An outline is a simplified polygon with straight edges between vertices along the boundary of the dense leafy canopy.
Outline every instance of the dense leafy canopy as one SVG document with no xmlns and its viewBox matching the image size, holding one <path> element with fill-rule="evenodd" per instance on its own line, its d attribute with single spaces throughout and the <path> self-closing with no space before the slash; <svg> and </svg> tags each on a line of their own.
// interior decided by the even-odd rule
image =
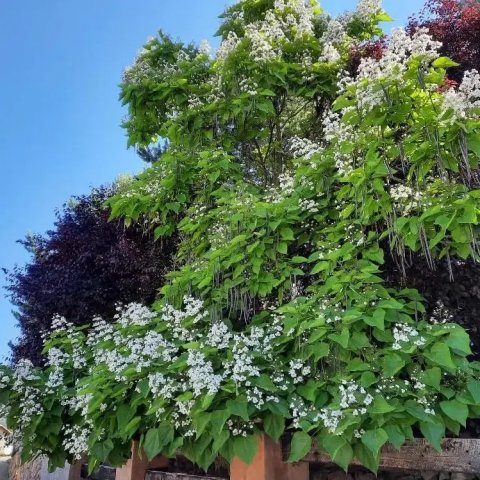
<svg viewBox="0 0 480 480">
<path fill-rule="evenodd" d="M 257 433 L 264 432 L 277 440 L 286 431 L 292 434 L 291 461 L 301 460 L 315 439 L 345 469 L 354 457 L 376 472 L 381 448 L 387 441 L 398 447 L 418 430 L 437 448 L 447 432 L 457 434 L 468 419 L 480 415 L 480 364 L 470 360 L 470 337 L 441 304 L 428 315 L 420 292 L 392 284 L 383 272 L 386 254 L 400 272 L 406 270 L 412 255 L 421 255 L 428 269 L 441 259 L 449 266 L 479 259 L 478 239 L 480 128 L 480 75 L 468 71 L 460 88 L 445 88 L 446 69 L 456 64 L 437 52 L 439 45 L 421 28 L 410 37 L 402 28 L 394 31 L 381 56 L 363 59 L 353 77 L 346 73 L 351 51 L 381 34 L 378 24 L 388 18 L 376 0 L 361 0 L 356 11 L 336 19 L 323 15 L 315 0 L 242 0 L 226 11 L 220 31 L 223 41 L 214 58 L 203 43 L 200 48 L 175 43 L 163 34 L 149 42 L 123 80 L 122 97 L 130 109 L 126 126 L 131 144 L 148 149 L 166 138 L 168 147 L 132 186 L 111 199 L 112 217 L 153 223 L 157 238 L 180 233 L 177 263 L 152 310 L 133 304 L 118 313 L 112 326 L 97 318 L 89 334 L 59 321 L 46 344 L 50 367 L 41 372 L 22 362 L 14 372 L 4 371 L 2 395 L 8 399 L 10 424 L 23 436 L 25 458 L 42 451 L 58 466 L 88 450 L 92 469 L 100 460 L 120 464 L 129 456 L 131 438 L 139 439 L 149 458 L 160 453 L 173 456 L 178 449 L 205 469 L 219 454 L 229 461 L 236 455 L 248 462 L 255 455 Z"/>
<path fill-rule="evenodd" d="M 41 364 L 43 343 L 41 333 L 49 331 L 54 315 L 64 316 L 77 326 L 88 323 L 94 315 L 109 317 L 114 316 L 116 304 L 136 301 L 148 304 L 152 303 L 163 280 L 163 275 L 170 269 L 175 250 L 173 238 L 155 243 L 151 234 L 141 225 L 126 228 L 121 221 L 109 221 L 109 209 L 103 203 L 117 191 L 110 186 L 94 190 L 88 195 L 73 198 L 58 214 L 55 227 L 44 236 L 39 235 L 29 236 L 21 242 L 32 256 L 30 262 L 23 268 L 18 267 L 7 274 L 8 290 L 11 299 L 18 310 L 17 317 L 21 332 L 20 339 L 12 346 L 14 363 L 22 358 L 28 358 L 36 364 Z"/>
<path fill-rule="evenodd" d="M 480 51 L 479 47 L 480 41 L 480 3 L 476 0 L 459 1 L 455 0 L 428 0 L 425 8 L 421 14 L 411 19 L 409 27 L 413 29 L 424 27 L 428 28 L 431 35 L 437 40 L 442 42 L 441 53 L 456 61 L 459 65 L 449 69 L 449 77 L 458 82 L 462 80 L 463 74 L 466 70 L 475 69 L 480 69 Z"/>
</svg>

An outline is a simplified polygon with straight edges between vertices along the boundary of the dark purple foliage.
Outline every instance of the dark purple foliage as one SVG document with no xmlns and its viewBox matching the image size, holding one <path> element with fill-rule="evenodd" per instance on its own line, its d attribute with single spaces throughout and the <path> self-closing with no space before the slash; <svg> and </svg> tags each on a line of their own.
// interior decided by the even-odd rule
<svg viewBox="0 0 480 480">
<path fill-rule="evenodd" d="M 22 336 L 12 345 L 12 362 L 24 357 L 40 365 L 42 344 L 41 333 L 50 327 L 52 317 L 58 313 L 77 325 L 89 323 L 95 314 L 111 319 L 117 303 L 139 302 L 149 304 L 154 301 L 158 288 L 162 286 L 164 274 L 170 269 L 175 248 L 175 239 L 154 242 L 151 233 L 138 226 L 126 228 L 122 221 L 108 221 L 109 211 L 104 206 L 105 201 L 113 192 L 111 188 L 94 189 L 90 195 L 76 197 L 58 213 L 54 229 L 43 235 L 30 236 L 21 242 L 32 255 L 31 261 L 23 268 L 17 267 L 7 274 L 9 295 L 18 311 L 17 316 Z"/>
<path fill-rule="evenodd" d="M 424 9 L 419 15 L 411 19 L 409 28 L 427 27 L 432 36 L 443 44 L 441 53 L 457 62 L 460 66 L 449 70 L 449 77 L 458 82 L 462 80 L 464 70 L 475 69 L 480 70 L 480 2 L 476 0 L 428 0 Z"/>
</svg>

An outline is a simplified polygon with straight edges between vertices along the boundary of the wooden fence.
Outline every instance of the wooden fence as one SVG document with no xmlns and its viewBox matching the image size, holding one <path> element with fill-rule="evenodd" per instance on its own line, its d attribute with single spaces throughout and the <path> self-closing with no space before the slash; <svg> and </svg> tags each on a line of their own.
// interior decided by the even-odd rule
<svg viewBox="0 0 480 480">
<path fill-rule="evenodd" d="M 480 439 L 446 439 L 443 443 L 443 450 L 439 452 L 435 450 L 423 439 L 418 439 L 397 450 L 389 445 L 382 450 L 380 469 L 390 471 L 446 472 L 451 473 L 476 474 L 480 476 Z M 284 460 L 288 454 L 279 443 L 274 442 L 265 436 L 258 438 L 258 451 L 250 466 L 235 458 L 230 466 L 230 480 L 310 480 L 310 465 L 321 466 L 332 465 L 331 459 L 314 447 L 304 460 L 296 464 L 288 464 Z M 101 475 L 96 478 L 104 480 L 220 480 L 208 477 L 166 472 L 169 464 L 168 459 L 159 456 L 149 463 L 145 455 L 139 456 L 138 443 L 132 445 L 132 457 L 123 467 L 116 470 L 109 469 L 106 477 Z M 20 466 L 17 459 L 13 458 L 10 480 L 81 480 L 81 463 L 58 470 L 52 474 L 47 473 L 45 460 L 40 459 L 26 466 Z M 355 461 L 352 465 L 359 465 Z"/>
</svg>

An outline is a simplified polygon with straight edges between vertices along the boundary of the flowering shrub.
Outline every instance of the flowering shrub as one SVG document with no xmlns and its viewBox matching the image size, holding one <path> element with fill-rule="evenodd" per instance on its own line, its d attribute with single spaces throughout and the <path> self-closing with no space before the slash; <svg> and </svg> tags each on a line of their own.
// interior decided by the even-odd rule
<svg viewBox="0 0 480 480">
<path fill-rule="evenodd" d="M 2 394 L 7 400 L 10 422 L 22 439 L 25 459 L 39 452 L 47 453 L 55 466 L 88 450 L 92 469 L 100 460 L 120 465 L 129 455 L 131 438 L 138 439 L 148 455 L 174 455 L 177 449 L 205 469 L 219 454 L 229 461 L 236 455 L 248 462 L 255 454 L 257 433 L 264 432 L 276 440 L 286 432 L 292 433 L 291 461 L 301 460 L 311 448 L 312 438 L 345 469 L 354 457 L 376 472 L 382 446 L 389 442 L 398 448 L 419 431 L 438 449 L 445 434 L 458 434 L 468 419 L 480 415 L 480 365 L 467 359 L 471 352 L 469 335 L 442 306 L 428 316 L 418 290 L 388 287 L 383 277 L 384 253 L 391 254 L 402 271 L 413 253 L 423 254 L 432 269 L 439 258 L 454 262 L 479 258 L 478 241 L 480 126 L 477 98 L 480 76 L 472 71 L 458 91 L 444 88 L 445 69 L 454 63 L 436 53 L 440 45 L 420 29 L 410 36 L 402 29 L 395 30 L 381 57 L 363 59 L 354 78 L 344 73 L 351 49 L 381 34 L 377 24 L 387 18 L 378 1 L 360 0 L 357 11 L 334 19 L 323 14 L 314 0 L 242 0 L 225 12 L 219 33 L 223 39 L 215 58 L 209 55 L 207 45 L 183 47 L 164 36 L 150 41 L 124 77 L 122 95 L 131 112 L 126 124 L 131 143 L 145 148 L 162 138 L 169 141 L 160 158 L 135 183 L 112 200 L 113 215 L 133 221 L 149 217 L 159 238 L 178 231 L 181 240 L 176 267 L 152 309 L 133 304 L 119 310 L 114 325 L 95 318 L 90 332 L 61 321 L 45 343 L 51 364 L 43 372 L 21 363 L 14 372 L 5 371 Z"/>
</svg>

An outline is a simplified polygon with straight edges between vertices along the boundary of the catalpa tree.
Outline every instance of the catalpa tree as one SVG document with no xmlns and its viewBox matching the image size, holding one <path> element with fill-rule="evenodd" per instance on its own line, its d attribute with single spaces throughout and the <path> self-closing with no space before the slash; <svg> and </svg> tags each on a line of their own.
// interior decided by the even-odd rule
<svg viewBox="0 0 480 480">
<path fill-rule="evenodd" d="M 458 89 L 445 88 L 446 69 L 455 63 L 437 53 L 440 46 L 421 28 L 410 36 L 402 29 L 394 30 L 382 55 L 362 60 L 354 77 L 346 73 L 351 51 L 382 35 L 378 23 L 389 19 L 378 1 L 362 0 L 355 11 L 337 18 L 326 16 L 314 0 L 242 0 L 224 12 L 220 47 L 213 56 L 204 42 L 199 48 L 173 42 L 164 33 L 149 42 L 124 77 L 121 96 L 131 112 L 125 124 L 131 145 L 147 148 L 167 139 L 161 158 L 144 172 L 132 186 L 111 200 L 112 214 L 132 222 L 150 220 L 158 237 L 179 233 L 177 264 L 152 308 L 134 304 L 118 311 L 115 324 L 96 318 L 89 333 L 59 320 L 45 346 L 50 365 L 42 372 L 25 362 L 3 375 L 1 391 L 9 410 L 9 422 L 23 442 L 24 457 L 46 453 L 54 466 L 88 453 L 92 470 L 102 460 L 119 465 L 129 457 L 131 440 L 136 438 L 149 457 L 182 453 L 205 469 L 219 456 L 251 461 L 256 451 L 256 436 L 264 433 L 275 439 L 291 436 L 291 462 L 307 455 L 313 439 L 345 469 L 354 458 L 373 471 L 378 470 L 380 450 L 388 442 L 398 447 L 419 431 L 438 449 L 445 434 L 457 434 L 468 419 L 480 415 L 480 364 L 470 360 L 470 336 L 441 305 L 427 314 L 421 292 L 387 283 L 383 270 L 386 255 L 401 273 L 419 255 L 431 269 L 443 258 L 447 266 L 479 258 L 478 240 L 480 127 L 480 75 L 469 71 Z"/>
</svg>

